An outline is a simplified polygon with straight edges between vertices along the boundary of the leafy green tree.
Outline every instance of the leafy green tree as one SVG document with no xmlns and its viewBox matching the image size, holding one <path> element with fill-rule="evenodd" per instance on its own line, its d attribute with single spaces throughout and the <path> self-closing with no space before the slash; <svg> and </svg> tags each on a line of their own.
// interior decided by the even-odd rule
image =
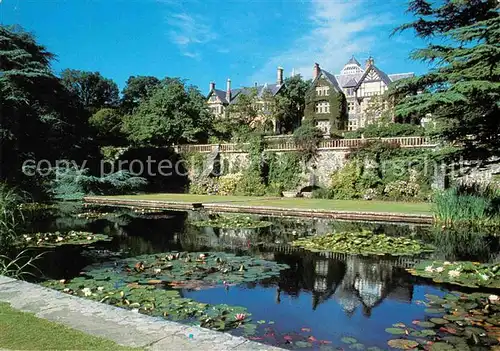
<svg viewBox="0 0 500 351">
<path fill-rule="evenodd" d="M 115 107 L 118 105 L 119 97 L 119 92 L 117 84 L 110 79 L 105 78 L 98 72 L 89 72 L 77 70 L 67 69 L 61 72 L 61 80 L 68 90 L 77 97 L 86 110 L 92 113 L 96 112 L 98 109 L 106 107 Z"/>
<path fill-rule="evenodd" d="M 104 108 L 99 110 L 94 114 L 93 114 L 89 120 L 90 126 L 94 128 L 97 137 L 100 145 L 113 145 L 115 146 L 123 144 L 124 140 L 124 136 L 122 132 L 121 132 L 123 117 L 118 109 L 108 108 Z"/>
<path fill-rule="evenodd" d="M 284 82 L 285 86 L 275 97 L 276 102 L 275 105 L 275 116 L 277 123 L 278 133 L 283 134 L 293 132 L 293 130 L 300 126 L 302 118 L 304 114 L 305 104 L 305 95 L 307 90 L 310 85 L 310 80 L 304 81 L 300 75 L 296 75 L 292 77 L 286 78 Z"/>
<path fill-rule="evenodd" d="M 471 160 L 485 160 L 500 153 L 500 25 L 499 4 L 497 0 L 444 0 L 436 3 L 426 0 L 414 0 L 409 3 L 409 11 L 415 15 L 416 21 L 398 27 L 395 32 L 413 29 L 417 36 L 427 41 L 427 47 L 415 51 L 410 55 L 414 59 L 426 62 L 434 66 L 429 72 L 421 76 L 399 81 L 391 88 L 391 94 L 398 103 L 395 110 L 396 117 L 405 119 L 412 118 L 420 118 L 430 113 L 439 126 L 437 133 L 444 141 L 453 142 L 454 147 L 447 150 L 446 159 L 456 160 L 462 157 Z"/>
<path fill-rule="evenodd" d="M 158 78 L 151 76 L 130 76 L 127 81 L 125 87 L 122 92 L 121 105 L 125 113 L 132 113 L 133 109 L 137 107 L 142 102 L 149 98 L 153 93 L 155 89 L 159 87 L 161 82 Z"/>
<path fill-rule="evenodd" d="M 259 112 L 259 108 L 256 104 L 257 94 L 257 88 L 250 88 L 244 93 L 240 93 L 236 98 L 235 103 L 228 106 L 227 110 L 230 118 L 240 123 L 248 125 L 252 122 L 257 118 Z"/>
<path fill-rule="evenodd" d="M 206 105 L 205 98 L 196 87 L 186 87 L 184 83 L 178 79 L 167 79 L 162 82 L 162 86 L 154 91 L 151 97 L 140 104 L 131 116 L 127 116 L 124 120 L 123 131 L 131 142 L 138 145 L 152 145 L 163 146 L 175 143 L 202 142 L 207 140 L 212 120 L 212 116 Z"/>
</svg>

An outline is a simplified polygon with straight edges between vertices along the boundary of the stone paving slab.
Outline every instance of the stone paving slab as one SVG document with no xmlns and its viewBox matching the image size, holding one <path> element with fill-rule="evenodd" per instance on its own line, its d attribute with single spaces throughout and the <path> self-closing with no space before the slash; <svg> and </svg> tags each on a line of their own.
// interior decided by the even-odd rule
<svg viewBox="0 0 500 351">
<path fill-rule="evenodd" d="M 22 281 L 0 276 L 0 302 L 8 302 L 13 308 L 23 311 L 33 313 L 38 317 L 62 324 L 83 332 L 108 339 L 125 346 L 138 347 L 150 350 L 250 350 L 277 351 L 283 349 L 257 343 L 244 338 L 210 330 L 199 327 L 186 325 L 140 314 L 135 312 L 65 294 L 58 291 Z"/>
</svg>

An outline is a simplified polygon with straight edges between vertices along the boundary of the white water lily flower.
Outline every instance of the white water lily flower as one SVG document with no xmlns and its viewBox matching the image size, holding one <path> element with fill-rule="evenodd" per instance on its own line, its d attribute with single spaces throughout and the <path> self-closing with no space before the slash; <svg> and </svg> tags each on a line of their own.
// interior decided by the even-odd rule
<svg viewBox="0 0 500 351">
<path fill-rule="evenodd" d="M 442 267 L 438 267 L 434 270 L 436 270 L 436 272 L 440 273 L 444 271 L 444 268 Z"/>
<path fill-rule="evenodd" d="M 57 236 L 57 241 L 63 241 L 64 239 L 64 238 L 59 236 L 58 238 Z"/>
<path fill-rule="evenodd" d="M 161 272 L 161 269 L 159 268 L 155 269 L 154 272 L 158 274 L 159 273 Z"/>
<path fill-rule="evenodd" d="M 98 292 L 99 290 L 100 292 L 104 290 L 104 287 L 101 286 L 97 288 Z"/>
<path fill-rule="evenodd" d="M 92 293 L 90 289 L 91 288 L 83 288 L 82 291 L 84 294 L 84 296 L 91 296 L 92 294 Z"/>
<path fill-rule="evenodd" d="M 27 241 L 29 241 L 33 238 L 29 237 L 25 237 L 26 242 Z"/>
<path fill-rule="evenodd" d="M 68 292 L 71 290 L 69 288 L 65 288 L 64 287 L 63 292 Z"/>
<path fill-rule="evenodd" d="M 87 240 L 92 240 L 92 238 L 93 237 L 89 236 L 88 235 Z"/>
<path fill-rule="evenodd" d="M 450 270 L 448 273 L 450 277 L 459 277 L 460 275 L 460 271 L 456 270 Z"/>
<path fill-rule="evenodd" d="M 493 294 L 489 296 L 488 299 L 491 303 L 496 302 L 499 300 L 499 296 L 495 295 L 493 295 Z"/>
<path fill-rule="evenodd" d="M 426 268 L 425 266 L 425 271 L 428 272 L 434 272 L 434 270 L 432 266 L 427 266 Z"/>
<path fill-rule="evenodd" d="M 445 261 L 444 263 L 443 261 L 443 265 L 449 265 L 452 263 L 448 261 Z"/>
</svg>

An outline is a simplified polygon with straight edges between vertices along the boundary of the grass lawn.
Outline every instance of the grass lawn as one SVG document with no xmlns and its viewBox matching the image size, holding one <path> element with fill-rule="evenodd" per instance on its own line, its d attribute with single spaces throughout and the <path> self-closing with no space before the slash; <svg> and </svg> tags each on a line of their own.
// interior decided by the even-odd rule
<svg viewBox="0 0 500 351">
<path fill-rule="evenodd" d="M 411 202 L 377 201 L 355 200 L 339 200 L 296 198 L 258 197 L 232 196 L 221 196 L 182 194 L 145 194 L 143 195 L 132 195 L 106 196 L 102 198 L 117 199 L 144 200 L 197 203 L 225 203 L 237 205 L 254 206 L 263 206 L 287 208 L 314 209 L 348 211 L 382 212 L 412 214 L 431 214 L 431 204 L 420 202 L 415 203 Z"/>
<path fill-rule="evenodd" d="M 0 303 L 0 349 L 27 350 L 115 350 L 138 350 L 117 345 L 116 343 L 75 330 L 59 324 L 38 318 L 32 314 L 19 311 L 12 308 L 6 303 Z"/>
</svg>

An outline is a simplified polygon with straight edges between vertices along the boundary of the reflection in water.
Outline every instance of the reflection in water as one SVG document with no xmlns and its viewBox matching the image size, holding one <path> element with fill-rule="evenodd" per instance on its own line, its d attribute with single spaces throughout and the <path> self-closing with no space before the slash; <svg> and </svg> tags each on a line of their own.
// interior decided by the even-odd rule
<svg viewBox="0 0 500 351">
<path fill-rule="evenodd" d="M 54 218 L 38 218 L 30 227 L 35 231 L 81 229 L 113 235 L 113 242 L 98 243 L 93 246 L 103 255 L 82 254 L 83 249 L 78 247 L 61 247 L 46 256 L 41 267 L 49 278 L 57 279 L 74 277 L 86 266 L 96 261 L 113 259 L 113 255 L 106 257 L 105 253 L 122 252 L 126 256 L 131 256 L 176 250 L 197 251 L 227 251 L 249 255 L 288 264 L 290 268 L 281 272 L 279 277 L 228 289 L 218 288 L 199 291 L 183 291 L 183 295 L 208 303 L 225 303 L 245 306 L 257 318 L 276 320 L 276 330 L 284 333 L 300 330 L 305 324 L 317 331 L 316 337 L 333 340 L 341 334 L 346 333 L 382 346 L 386 345 L 385 327 L 406 317 L 409 324 L 412 319 L 422 318 L 423 309 L 411 303 L 413 299 L 422 299 L 423 292 L 440 293 L 427 282 L 411 276 L 404 269 L 413 265 L 424 257 L 367 256 L 312 252 L 289 246 L 289 242 L 306 235 L 317 235 L 335 231 L 371 230 L 375 232 L 421 238 L 434 243 L 438 247 L 434 257 L 448 260 L 470 258 L 486 260 L 497 258 L 499 247 L 498 239 L 469 232 L 432 231 L 429 227 L 331 221 L 322 219 L 260 218 L 274 223 L 271 227 L 255 229 L 233 229 L 199 228 L 189 224 L 190 220 L 206 220 L 209 216 L 203 212 L 187 212 L 167 211 L 162 214 L 138 214 L 117 208 L 116 215 L 105 219 L 87 221 L 64 214 Z M 335 330 L 327 327 L 328 323 L 337 323 Z M 107 207 L 106 212 L 113 211 Z"/>
</svg>

